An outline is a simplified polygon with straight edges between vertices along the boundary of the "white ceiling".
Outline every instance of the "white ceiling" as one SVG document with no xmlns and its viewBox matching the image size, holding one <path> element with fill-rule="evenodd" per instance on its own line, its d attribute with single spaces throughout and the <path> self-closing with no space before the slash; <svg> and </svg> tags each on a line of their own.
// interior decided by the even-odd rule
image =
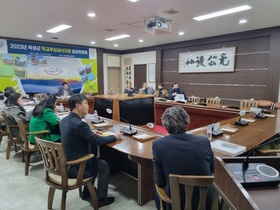
<svg viewBox="0 0 280 210">
<path fill-rule="evenodd" d="M 105 48 L 107 49 L 124 50 L 138 48 L 213 36 L 280 25 L 280 0 L 140 0 L 134 4 L 125 0 L 0 0 L 0 36 L 14 38 L 44 41 Z M 145 33 L 144 20 L 148 19 L 155 16 L 159 16 L 171 20 L 171 33 L 156 35 Z M 225 16 L 198 22 L 191 18 L 208 13 L 239 6 L 249 4 L 253 9 Z M 45 32 L 50 29 L 60 24 L 68 24 L 73 27 L 56 34 L 52 34 Z M 103 39 L 113 36 L 119 35 L 125 33 L 132 36 L 129 38 L 110 42 Z M 163 12 L 171 9 L 179 11 L 179 13 L 172 15 Z M 238 24 L 239 20 L 243 18 L 248 19 L 247 23 L 242 25 Z M 87 16 L 88 11 L 96 13 L 96 17 L 92 18 Z M 184 31 L 186 35 L 182 36 L 177 35 L 179 31 Z M 43 35 L 43 39 L 35 37 L 39 33 Z M 138 42 L 139 39 L 144 39 L 143 43 Z M 90 44 L 91 41 L 96 41 L 95 45 Z M 53 40 L 52 37 L 57 37 L 59 40 Z M 113 47 L 117 43 L 119 47 Z"/>
</svg>

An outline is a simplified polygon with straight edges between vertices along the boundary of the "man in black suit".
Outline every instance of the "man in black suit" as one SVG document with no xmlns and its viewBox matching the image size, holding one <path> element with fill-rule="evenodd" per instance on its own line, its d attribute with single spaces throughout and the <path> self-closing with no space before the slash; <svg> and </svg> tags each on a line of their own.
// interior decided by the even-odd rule
<svg viewBox="0 0 280 210">
<path fill-rule="evenodd" d="M 187 97 L 184 91 L 185 90 L 180 89 L 179 85 L 177 84 L 179 83 L 174 82 L 172 85 L 172 89 L 169 91 L 168 96 L 170 100 L 174 100 L 175 96 L 178 94 L 182 94 L 184 95 L 184 99 L 187 100 Z"/>
<path fill-rule="evenodd" d="M 211 175 L 214 171 L 214 158 L 209 139 L 202 136 L 196 136 L 192 134 L 187 134 L 186 132 L 189 122 L 189 117 L 186 111 L 181 107 L 171 107 L 166 109 L 162 117 L 162 123 L 170 135 L 168 135 L 153 142 L 153 156 L 154 178 L 155 183 L 159 186 L 165 189 L 166 194 L 170 196 L 169 174 L 192 175 Z M 155 193 L 155 200 L 157 208 L 159 209 L 160 205 L 157 193 Z M 198 202 L 198 197 L 194 195 L 194 202 Z M 185 201 L 180 205 L 182 206 Z M 207 207 L 210 205 L 208 202 Z M 211 203 L 211 197 L 209 202 Z"/>
<path fill-rule="evenodd" d="M 61 87 L 58 91 L 57 95 L 60 96 L 69 96 L 73 95 L 73 93 L 71 89 L 69 88 L 69 84 L 66 82 L 64 82 L 62 83 L 63 87 Z"/>
<path fill-rule="evenodd" d="M 88 113 L 89 108 L 86 96 L 82 94 L 74 94 L 69 98 L 68 103 L 71 112 L 67 117 L 63 118 L 60 124 L 61 137 L 61 141 L 64 147 L 65 152 L 68 162 L 82 157 L 93 152 L 95 145 L 102 145 L 107 144 L 121 138 L 121 134 L 118 133 L 104 137 L 97 134 L 92 131 L 87 123 L 81 119 Z M 108 191 L 108 183 L 110 172 L 110 167 L 106 161 L 95 157 L 87 161 L 85 170 L 84 177 L 85 178 L 98 175 L 98 182 L 97 193 L 98 203 L 99 207 L 109 205 L 115 201 L 114 197 L 107 197 Z M 76 178 L 78 173 L 78 165 L 73 165 L 68 168 L 68 172 L 69 178 Z M 82 199 L 85 200 L 89 197 L 89 190 L 85 187 L 82 195 Z"/>
</svg>

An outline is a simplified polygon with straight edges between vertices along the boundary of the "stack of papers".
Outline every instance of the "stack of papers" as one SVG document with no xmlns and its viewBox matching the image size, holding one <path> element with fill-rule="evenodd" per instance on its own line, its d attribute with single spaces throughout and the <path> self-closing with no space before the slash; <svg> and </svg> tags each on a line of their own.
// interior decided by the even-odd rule
<svg viewBox="0 0 280 210">
<path fill-rule="evenodd" d="M 133 138 L 140 141 L 144 141 L 153 139 L 157 137 L 156 135 L 152 134 L 143 133 L 141 134 L 133 135 Z"/>
<path fill-rule="evenodd" d="M 211 146 L 213 150 L 218 150 L 216 151 L 224 152 L 230 154 L 234 156 L 242 153 L 246 151 L 246 147 L 244 146 L 238 145 L 233 143 L 227 142 L 221 140 L 217 140 L 213 142 L 211 142 Z"/>
<path fill-rule="evenodd" d="M 99 128 L 104 128 L 113 127 L 113 125 L 108 123 L 102 122 L 104 123 L 94 124 L 93 125 L 94 127 Z"/>
</svg>

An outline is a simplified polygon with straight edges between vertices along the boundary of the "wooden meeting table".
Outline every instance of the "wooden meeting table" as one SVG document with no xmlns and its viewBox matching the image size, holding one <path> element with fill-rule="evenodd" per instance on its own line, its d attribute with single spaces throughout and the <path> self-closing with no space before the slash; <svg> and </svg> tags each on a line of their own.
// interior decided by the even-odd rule
<svg viewBox="0 0 280 210">
<path fill-rule="evenodd" d="M 121 140 L 99 147 L 99 154 L 101 158 L 107 160 L 112 166 L 117 165 L 122 171 L 124 166 L 127 166 L 127 162 L 122 159 L 117 157 L 121 154 L 137 164 L 134 168 L 136 171 L 136 176 L 138 183 L 138 204 L 143 205 L 147 202 L 153 199 L 153 177 L 152 154 L 152 142 L 158 138 L 162 137 L 164 135 L 142 127 L 132 126 L 132 128 L 137 129 L 139 133 L 153 133 L 158 137 L 144 142 L 141 142 L 128 135 L 123 135 Z M 255 122 L 251 122 L 246 126 L 240 126 L 235 133 L 225 133 L 221 136 L 213 138 L 213 141 L 219 139 L 245 146 L 247 151 L 259 144 L 265 141 L 279 132 L 279 117 L 276 110 L 271 110 L 277 117 L 268 117 L 264 119 L 255 119 Z M 116 132 L 120 131 L 124 127 L 128 127 L 128 125 L 124 123 L 104 118 L 106 122 L 113 124 L 113 127 L 106 128 L 104 131 L 108 130 L 109 131 Z M 221 121 L 221 126 L 229 126 L 236 127 L 233 122 L 239 118 L 237 117 L 233 117 L 233 118 Z M 192 133 L 199 135 L 206 135 L 206 126 L 189 131 Z M 214 156 L 227 157 L 231 157 L 232 155 L 222 152 L 214 151 Z M 249 118 L 253 118 L 253 113 L 248 113 L 243 117 Z"/>
</svg>

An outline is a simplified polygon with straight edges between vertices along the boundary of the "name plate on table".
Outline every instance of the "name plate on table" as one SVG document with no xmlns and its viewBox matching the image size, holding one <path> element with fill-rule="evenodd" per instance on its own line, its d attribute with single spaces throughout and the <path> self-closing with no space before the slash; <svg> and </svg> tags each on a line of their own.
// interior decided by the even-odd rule
<svg viewBox="0 0 280 210">
<path fill-rule="evenodd" d="M 94 124 L 93 125 L 94 127 L 99 128 L 106 128 L 113 127 L 113 125 L 109 123 L 103 122 L 104 123 Z"/>
<path fill-rule="evenodd" d="M 157 138 L 157 135 L 153 134 L 143 133 L 135 135 L 132 136 L 133 138 L 134 139 L 142 142 L 150 140 Z"/>
<path fill-rule="evenodd" d="M 242 153 L 246 151 L 246 147 L 244 146 L 238 145 L 233 143 L 227 142 L 221 140 L 217 140 L 213 142 L 211 142 L 211 146 L 213 150 L 215 150 L 226 153 L 233 155 L 237 155 Z"/>
</svg>

